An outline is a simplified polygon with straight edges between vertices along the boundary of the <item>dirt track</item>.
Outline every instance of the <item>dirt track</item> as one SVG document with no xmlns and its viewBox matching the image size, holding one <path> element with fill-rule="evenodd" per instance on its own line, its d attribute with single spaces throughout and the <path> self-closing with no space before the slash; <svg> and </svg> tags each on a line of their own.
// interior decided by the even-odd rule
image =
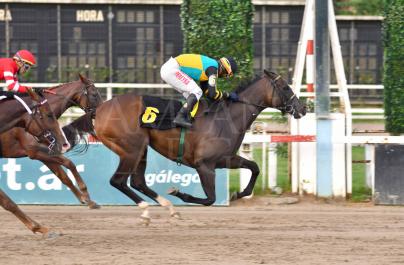
<svg viewBox="0 0 404 265">
<path fill-rule="evenodd" d="M 138 219 L 140 212 L 137 207 L 104 207 L 100 210 L 89 210 L 84 207 L 40 206 L 26 206 L 22 207 L 32 218 L 47 225 L 60 229 L 65 235 L 54 239 L 43 240 L 40 236 L 32 234 L 13 216 L 0 208 L 0 264 L 141 264 L 153 265 L 172 264 L 210 264 L 215 265 L 278 264 L 404 264 L 404 207 L 373 206 L 372 204 L 327 203 L 308 200 L 297 204 L 285 205 L 275 205 L 267 197 L 252 201 L 235 203 L 230 207 L 179 207 L 183 220 L 170 220 L 167 211 L 160 207 L 151 207 L 152 224 L 148 227 L 140 225 Z"/>
</svg>

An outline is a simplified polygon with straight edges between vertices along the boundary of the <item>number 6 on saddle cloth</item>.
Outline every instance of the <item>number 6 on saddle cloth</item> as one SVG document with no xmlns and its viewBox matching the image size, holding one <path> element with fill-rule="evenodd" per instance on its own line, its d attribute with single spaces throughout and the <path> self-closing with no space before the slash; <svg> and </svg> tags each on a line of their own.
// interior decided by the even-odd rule
<svg viewBox="0 0 404 265">
<path fill-rule="evenodd" d="M 177 113 L 181 108 L 183 104 L 179 101 L 175 100 L 171 100 L 150 96 L 143 96 L 143 103 L 144 109 L 139 118 L 140 123 L 141 127 L 156 129 L 161 130 L 166 130 L 171 129 L 177 127 L 173 122 L 174 118 L 175 118 Z M 191 113 L 192 118 L 193 116 L 194 118 L 198 108 L 198 104 L 197 103 Z"/>
</svg>

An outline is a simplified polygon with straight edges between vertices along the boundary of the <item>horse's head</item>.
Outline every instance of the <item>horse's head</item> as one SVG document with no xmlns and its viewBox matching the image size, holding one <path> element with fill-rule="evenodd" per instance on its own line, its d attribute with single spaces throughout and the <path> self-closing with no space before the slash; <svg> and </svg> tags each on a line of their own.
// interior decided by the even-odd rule
<svg viewBox="0 0 404 265">
<path fill-rule="evenodd" d="M 95 110 L 99 105 L 103 103 L 102 97 L 101 96 L 98 90 L 95 86 L 93 82 L 80 74 L 79 75 L 82 86 L 81 89 L 82 93 L 81 93 L 79 98 L 78 99 L 78 104 L 79 104 L 81 108 L 85 110 L 85 112 L 89 112 Z"/>
<path fill-rule="evenodd" d="M 24 118 L 25 122 L 25 129 L 31 134 L 36 137 L 38 141 L 44 143 L 48 144 L 49 153 L 59 154 L 68 150 L 70 146 L 56 118 L 51 109 L 50 105 L 41 93 L 37 93 L 29 89 L 28 93 L 33 101 L 34 103 L 32 108 L 32 112 Z"/>
<path fill-rule="evenodd" d="M 275 73 L 264 70 L 266 77 L 270 82 L 273 89 L 271 95 L 268 95 L 268 99 L 271 103 L 271 107 L 281 110 L 282 114 L 289 113 L 287 114 L 293 115 L 294 118 L 298 119 L 302 117 L 306 114 L 306 105 L 301 102 L 294 93 L 293 91 L 286 81 L 279 75 Z"/>
</svg>

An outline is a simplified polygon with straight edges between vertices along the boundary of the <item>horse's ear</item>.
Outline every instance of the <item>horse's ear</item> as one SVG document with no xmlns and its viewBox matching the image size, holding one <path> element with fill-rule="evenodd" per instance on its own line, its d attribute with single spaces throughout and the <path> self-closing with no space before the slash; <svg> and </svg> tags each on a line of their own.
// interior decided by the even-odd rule
<svg viewBox="0 0 404 265">
<path fill-rule="evenodd" d="M 82 82 L 83 83 L 87 84 L 88 83 L 88 79 L 82 75 L 80 74 L 82 73 L 79 73 L 79 77 Z"/>
<path fill-rule="evenodd" d="M 269 71 L 265 69 L 264 70 L 265 76 L 266 74 L 269 78 L 273 79 L 280 76 L 281 75 L 276 74 L 275 72 Z"/>
</svg>

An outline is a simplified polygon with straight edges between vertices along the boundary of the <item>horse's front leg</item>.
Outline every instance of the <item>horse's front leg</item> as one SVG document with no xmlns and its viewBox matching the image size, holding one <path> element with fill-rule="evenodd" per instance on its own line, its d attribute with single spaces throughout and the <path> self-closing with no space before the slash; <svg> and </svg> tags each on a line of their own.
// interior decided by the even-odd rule
<svg viewBox="0 0 404 265">
<path fill-rule="evenodd" d="M 232 194 L 231 199 L 232 200 L 236 200 L 243 197 L 251 195 L 253 191 L 257 178 L 260 172 L 258 165 L 253 161 L 248 160 L 240 156 L 236 155 L 235 156 L 225 159 L 221 160 L 217 165 L 217 168 L 226 168 L 233 169 L 244 168 L 248 169 L 252 172 L 250 180 L 245 189 L 241 192 L 236 192 Z"/>
<path fill-rule="evenodd" d="M 196 168 L 200 178 L 202 187 L 207 197 L 208 198 L 201 198 L 195 197 L 189 194 L 180 192 L 177 188 L 169 189 L 168 194 L 175 196 L 179 198 L 185 202 L 192 203 L 201 204 L 206 206 L 210 206 L 216 201 L 215 186 L 215 169 L 213 164 L 207 164 L 203 163 Z"/>
<path fill-rule="evenodd" d="M 0 205 L 6 210 L 10 212 L 15 215 L 18 219 L 26 225 L 26 227 L 34 233 L 40 233 L 45 237 L 54 237 L 60 235 L 60 234 L 52 231 L 48 228 L 39 224 L 26 215 L 5 193 L 0 189 Z"/>
<path fill-rule="evenodd" d="M 97 209 L 101 207 L 98 204 L 91 200 L 85 184 L 72 161 L 60 155 L 58 156 L 51 156 L 46 153 L 32 149 L 27 151 L 28 156 L 32 159 L 39 160 L 45 164 L 61 181 L 65 185 L 68 187 L 81 203 L 88 205 L 90 209 Z M 74 185 L 66 173 L 62 168 L 61 165 L 65 166 L 67 168 L 71 171 L 73 175 L 76 180 L 80 190 Z"/>
<path fill-rule="evenodd" d="M 87 204 L 90 209 L 99 209 L 100 207 L 96 202 L 92 201 L 88 192 L 87 187 L 83 181 L 77 170 L 75 166 L 69 159 L 65 159 L 72 163 L 64 163 L 65 167 L 69 169 L 72 173 L 79 187 L 79 189 L 75 186 L 64 170 L 62 168 L 59 163 L 54 163 L 47 161 L 40 160 L 61 180 L 61 182 L 69 188 L 79 201 L 83 204 Z"/>
</svg>

